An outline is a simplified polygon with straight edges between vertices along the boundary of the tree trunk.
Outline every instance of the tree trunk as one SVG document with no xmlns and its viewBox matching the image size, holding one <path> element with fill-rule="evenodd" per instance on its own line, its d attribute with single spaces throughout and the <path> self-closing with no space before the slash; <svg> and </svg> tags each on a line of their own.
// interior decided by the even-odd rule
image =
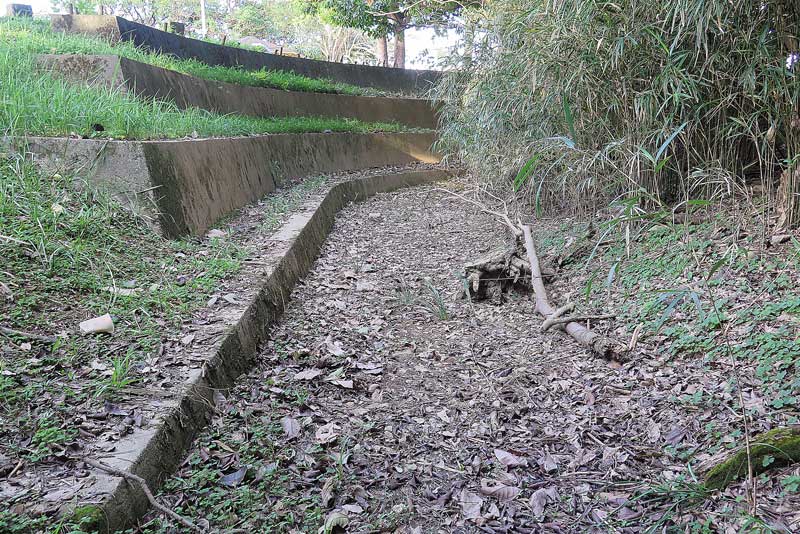
<svg viewBox="0 0 800 534">
<path fill-rule="evenodd" d="M 207 37 L 208 29 L 206 11 L 206 5 L 205 0 L 200 0 L 201 16 L 201 27 L 202 35 L 205 39 L 206 35 Z"/>
<path fill-rule="evenodd" d="M 800 165 L 795 158 L 800 150 L 800 107 L 795 99 L 790 99 L 780 112 L 785 125 L 783 131 L 785 147 L 790 164 L 784 169 L 780 179 L 777 202 L 778 229 L 797 228 L 800 224 Z M 783 4 L 778 3 L 776 20 L 778 24 L 777 35 L 788 36 L 783 39 L 779 57 L 793 58 L 796 62 L 800 47 L 794 30 L 800 23 L 800 10 L 791 7 L 787 14 Z M 795 64 L 793 68 L 796 74 L 799 65 Z"/>
<path fill-rule="evenodd" d="M 393 67 L 398 68 L 405 68 L 405 29 L 401 21 L 398 25 L 395 31 L 395 46 Z"/>
<path fill-rule="evenodd" d="M 378 60 L 378 65 L 384 67 L 388 66 L 388 49 L 387 36 L 384 35 L 378 38 L 376 42 L 376 53 Z"/>
</svg>

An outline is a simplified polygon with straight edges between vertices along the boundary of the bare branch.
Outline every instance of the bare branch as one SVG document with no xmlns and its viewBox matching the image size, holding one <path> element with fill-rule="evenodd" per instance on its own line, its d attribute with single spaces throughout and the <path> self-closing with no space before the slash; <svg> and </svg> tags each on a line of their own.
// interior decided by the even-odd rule
<svg viewBox="0 0 800 534">
<path fill-rule="evenodd" d="M 200 533 L 204 533 L 205 531 L 189 520 L 179 515 L 157 501 L 148 486 L 145 480 L 138 476 L 133 474 L 101 463 L 95 460 L 88 458 L 82 458 L 82 461 L 89 465 L 112 475 L 120 477 L 139 484 L 142 490 L 145 494 L 152 507 L 187 528 Z"/>
</svg>

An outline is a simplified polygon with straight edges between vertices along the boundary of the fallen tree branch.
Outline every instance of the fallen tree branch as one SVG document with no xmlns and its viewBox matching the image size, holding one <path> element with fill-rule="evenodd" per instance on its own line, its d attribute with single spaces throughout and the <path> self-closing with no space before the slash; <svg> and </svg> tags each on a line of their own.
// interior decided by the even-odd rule
<svg viewBox="0 0 800 534">
<path fill-rule="evenodd" d="M 545 332 L 549 329 L 555 326 L 572 322 L 585 322 L 591 320 L 605 320 L 615 318 L 616 314 L 605 314 L 601 315 L 572 316 L 564 317 L 556 317 L 555 315 L 550 317 L 544 321 L 541 328 L 542 332 Z"/>
<path fill-rule="evenodd" d="M 535 295 L 535 310 L 546 319 L 554 315 L 556 310 L 549 302 L 530 228 L 528 225 L 521 225 L 525 247 L 528 257 L 531 270 L 531 281 Z M 565 328 L 566 332 L 579 343 L 588 348 L 596 354 L 608 359 L 619 359 L 619 351 L 616 346 L 611 340 L 592 331 L 579 322 L 567 322 Z"/>
<path fill-rule="evenodd" d="M 477 201 L 470 199 L 465 196 L 443 188 L 434 189 L 445 193 L 479 208 L 482 212 L 490 215 L 500 222 L 507 226 L 515 236 L 521 235 L 519 227 L 512 222 L 506 213 L 490 210 L 484 205 Z"/>
<path fill-rule="evenodd" d="M 0 326 L 0 334 L 8 336 L 15 336 L 33 340 L 40 341 L 47 343 L 55 343 L 57 340 L 57 338 L 52 336 L 46 336 L 24 331 L 13 329 L 8 327 Z"/>
<path fill-rule="evenodd" d="M 112 475 L 120 477 L 138 483 L 145 494 L 152 507 L 185 527 L 197 532 L 206 532 L 189 520 L 181 516 L 160 503 L 155 498 L 144 479 L 136 475 L 101 463 L 95 460 L 87 458 L 80 459 L 85 463 Z"/>
</svg>

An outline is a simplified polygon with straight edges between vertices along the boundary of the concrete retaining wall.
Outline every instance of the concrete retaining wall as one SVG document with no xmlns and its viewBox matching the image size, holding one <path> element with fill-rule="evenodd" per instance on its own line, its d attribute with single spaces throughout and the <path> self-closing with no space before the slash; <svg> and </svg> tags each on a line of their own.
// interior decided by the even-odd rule
<svg viewBox="0 0 800 534">
<path fill-rule="evenodd" d="M 118 17 L 97 15 L 52 15 L 53 28 L 57 30 L 82 33 L 97 34 L 112 38 L 131 41 L 137 46 L 185 59 L 195 59 L 207 64 L 256 70 L 260 69 L 283 70 L 313 78 L 323 78 L 355 85 L 411 94 L 425 92 L 442 74 L 436 71 L 401 69 L 338 63 L 282 56 L 215 44 L 166 32 Z"/>
<path fill-rule="evenodd" d="M 424 99 L 371 97 L 289 91 L 245 86 L 202 79 L 125 58 L 109 55 L 41 55 L 42 62 L 49 68 L 72 81 L 110 86 L 147 98 L 170 99 L 182 108 L 195 107 L 221 113 L 231 113 L 262 117 L 311 116 L 354 118 L 366 122 L 396 122 L 413 127 L 435 129 L 437 125 L 437 117 L 430 102 Z"/>
<path fill-rule="evenodd" d="M 90 184 L 109 191 L 132 209 L 158 224 L 165 235 L 202 234 L 221 217 L 269 193 L 285 180 L 324 173 L 421 162 L 435 163 L 441 159 L 429 149 L 436 138 L 434 133 L 364 134 L 342 133 L 309 133 L 192 140 L 132 141 L 50 138 L 28 138 L 26 149 L 48 171 L 74 170 Z"/>
</svg>

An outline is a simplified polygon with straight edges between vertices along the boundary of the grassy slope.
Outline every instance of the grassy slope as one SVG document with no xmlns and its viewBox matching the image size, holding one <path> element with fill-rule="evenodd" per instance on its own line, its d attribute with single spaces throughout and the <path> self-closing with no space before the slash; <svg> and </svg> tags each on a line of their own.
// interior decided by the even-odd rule
<svg viewBox="0 0 800 534">
<path fill-rule="evenodd" d="M 601 229 L 602 241 L 588 258 L 584 258 L 568 268 L 564 275 L 576 293 L 576 304 L 588 309 L 608 307 L 619 312 L 630 333 L 636 325 L 642 324 L 640 342 L 650 343 L 671 356 L 703 356 L 708 363 L 733 358 L 752 370 L 768 405 L 775 410 L 800 406 L 800 376 L 793 376 L 792 368 L 800 369 L 800 346 L 795 341 L 793 317 L 800 313 L 800 277 L 797 270 L 800 265 L 800 243 L 793 239 L 779 246 L 765 247 L 757 220 L 744 225 L 755 230 L 739 230 L 740 236 L 732 236 L 728 228 L 738 228 L 729 211 L 696 213 L 697 222 L 672 223 L 668 212 L 652 214 L 657 222 L 627 221 L 622 217 L 608 222 Z M 564 234 L 543 237 L 543 252 L 557 252 L 564 244 L 564 236 L 581 230 L 567 225 Z M 625 231 L 630 226 L 630 246 L 626 246 Z M 702 405 L 707 399 L 697 398 L 696 402 Z"/>
<path fill-rule="evenodd" d="M 337 119 L 310 117 L 260 118 L 232 115 L 221 115 L 197 109 L 180 110 L 170 102 L 147 101 L 99 87 L 80 87 L 36 70 L 33 55 L 0 35 L 0 125 L 4 125 L 2 133 L 16 135 L 75 136 L 127 139 L 177 138 L 188 136 L 202 137 L 250 135 L 267 133 L 403 131 L 401 125 L 384 123 L 364 123 L 351 119 Z"/>
<path fill-rule="evenodd" d="M 377 90 L 297 75 L 290 72 L 262 70 L 254 71 L 217 66 L 210 66 L 195 60 L 181 60 L 168 55 L 151 53 L 137 48 L 128 42 L 112 43 L 96 37 L 56 32 L 51 31 L 48 21 L 36 20 L 0 18 L 0 42 L 10 42 L 30 53 L 39 54 L 44 53 L 55 54 L 75 53 L 80 54 L 113 54 L 205 79 L 233 83 L 240 85 L 275 88 L 294 91 L 332 93 L 355 95 L 376 95 L 381 93 Z"/>
<path fill-rule="evenodd" d="M 18 158 L 0 159 L 0 255 L 4 258 L 0 270 L 0 325 L 18 330 L 60 338 L 55 344 L 0 334 L 0 468 L 21 459 L 30 464 L 52 461 L 52 456 L 77 438 L 75 419 L 82 414 L 102 412 L 104 402 L 126 396 L 126 389 L 140 387 L 140 380 L 152 378 L 143 370 L 165 340 L 165 332 L 178 332 L 185 321 L 208 302 L 210 296 L 239 270 L 248 251 L 231 238 L 204 240 L 190 239 L 168 240 L 159 236 L 110 198 L 73 185 L 72 177 L 43 175 Z M 260 231 L 268 234 L 310 194 L 322 187 L 323 179 L 311 179 L 269 196 L 264 204 Z M 0 532 L 30 532 L 36 525 L 53 527 L 52 519 L 22 516 L 0 509 Z M 111 336 L 82 336 L 76 333 L 78 321 L 106 313 L 115 317 L 116 332 Z M 110 293 L 107 287 L 130 288 L 136 293 L 128 296 Z"/>
</svg>

